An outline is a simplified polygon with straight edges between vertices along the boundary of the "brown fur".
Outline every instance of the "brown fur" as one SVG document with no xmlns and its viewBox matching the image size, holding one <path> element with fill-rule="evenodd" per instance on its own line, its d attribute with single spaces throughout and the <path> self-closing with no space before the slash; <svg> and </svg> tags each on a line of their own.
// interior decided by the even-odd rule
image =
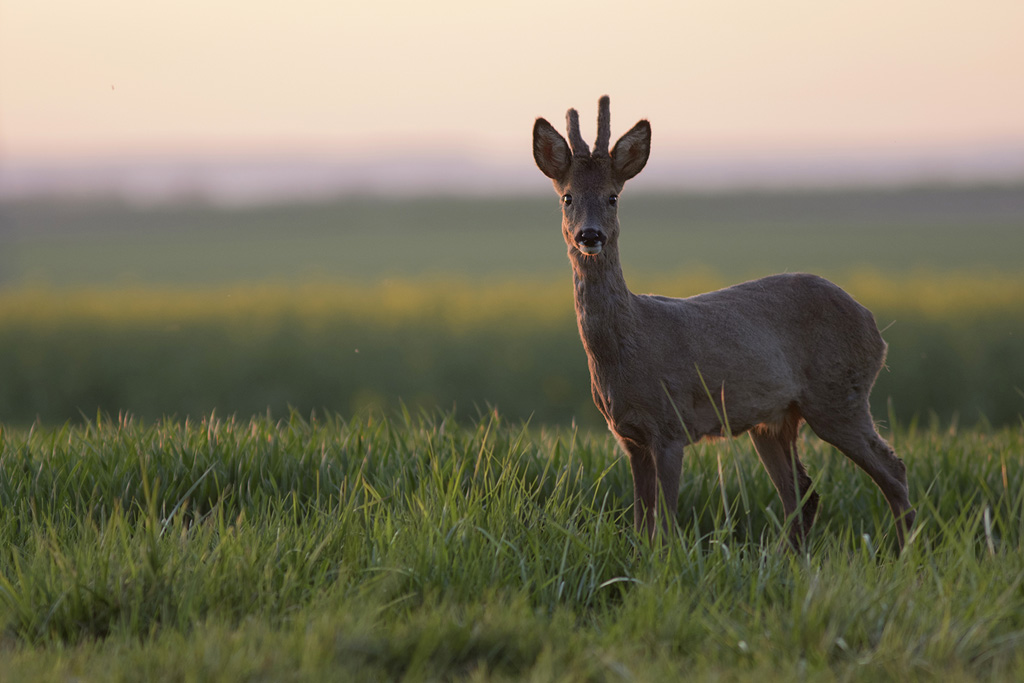
<svg viewBox="0 0 1024 683">
<path fill-rule="evenodd" d="M 791 520 L 790 539 L 798 547 L 814 521 L 819 499 L 795 449 L 801 421 L 863 468 L 881 489 L 897 521 L 899 545 L 916 516 L 910 505 L 904 464 L 875 430 L 868 408 L 869 393 L 884 360 L 886 348 L 871 313 L 830 281 L 808 274 L 777 275 L 684 299 L 632 294 L 625 284 L 619 259 L 617 197 L 625 182 L 643 169 L 650 152 L 650 125 L 642 120 L 620 138 L 608 155 L 609 103 L 605 96 L 599 103 L 598 140 L 592 155 L 581 138 L 575 109 L 568 116 L 571 147 L 545 119 L 535 121 L 533 147 L 535 160 L 563 199 L 562 229 L 572 266 L 578 327 L 590 368 L 593 400 L 629 457 L 634 480 L 636 527 L 653 536 L 659 524 L 668 530 L 676 514 L 683 447 L 704 437 L 748 432 Z"/>
</svg>

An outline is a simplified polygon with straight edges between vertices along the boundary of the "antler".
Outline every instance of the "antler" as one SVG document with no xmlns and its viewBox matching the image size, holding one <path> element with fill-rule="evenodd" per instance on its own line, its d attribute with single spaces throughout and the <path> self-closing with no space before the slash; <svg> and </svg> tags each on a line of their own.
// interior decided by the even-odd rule
<svg viewBox="0 0 1024 683">
<path fill-rule="evenodd" d="M 567 113 L 567 126 L 569 138 L 569 142 L 573 156 L 590 157 L 590 152 L 589 147 L 583 139 L 580 132 L 578 112 L 574 109 L 569 109 Z"/>
<path fill-rule="evenodd" d="M 610 102 L 609 98 L 606 94 L 599 99 L 599 106 L 597 130 L 598 130 L 593 152 L 594 156 L 609 154 L 610 132 Z"/>
<path fill-rule="evenodd" d="M 610 132 L 610 98 L 606 95 L 599 98 L 598 131 L 592 156 L 609 156 Z M 578 112 L 574 109 L 569 109 L 566 117 L 569 142 L 573 157 L 591 157 L 591 152 L 580 132 Z"/>
</svg>

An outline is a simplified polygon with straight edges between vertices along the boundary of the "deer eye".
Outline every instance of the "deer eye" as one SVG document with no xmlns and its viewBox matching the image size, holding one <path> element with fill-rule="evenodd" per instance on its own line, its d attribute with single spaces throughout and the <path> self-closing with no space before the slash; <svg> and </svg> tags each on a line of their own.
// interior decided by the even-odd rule
<svg viewBox="0 0 1024 683">
<path fill-rule="evenodd" d="M 572 204 L 572 197 L 570 194 L 566 194 L 562 196 L 561 200 L 563 204 L 563 205 L 568 206 Z"/>
<path fill-rule="evenodd" d="M 618 199 L 618 195 L 612 194 L 609 198 L 609 204 L 612 206 L 617 206 Z"/>
</svg>

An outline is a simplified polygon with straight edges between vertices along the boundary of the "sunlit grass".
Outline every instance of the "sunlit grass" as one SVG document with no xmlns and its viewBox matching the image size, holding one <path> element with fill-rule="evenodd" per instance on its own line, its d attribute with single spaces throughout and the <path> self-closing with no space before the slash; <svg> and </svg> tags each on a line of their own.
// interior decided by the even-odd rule
<svg viewBox="0 0 1024 683">
<path fill-rule="evenodd" d="M 105 680 L 309 678 L 652 679 L 684 675 L 745 681 L 765 677 L 859 680 L 945 678 L 999 680 L 1020 666 L 1024 618 L 1024 430 L 898 430 L 889 437 L 906 463 L 919 521 L 906 551 L 897 556 L 890 513 L 868 476 L 808 434 L 800 443 L 823 504 L 805 555 L 778 552 L 785 535 L 775 494 L 746 439 L 700 445 L 685 458 L 676 538 L 652 548 L 632 533 L 630 471 L 607 434 L 523 426 L 490 414 L 467 425 L 446 414 L 303 418 L 295 414 L 281 421 L 259 418 L 143 423 L 126 417 L 57 428 L 3 429 L 0 438 L 0 679 Z"/>
</svg>

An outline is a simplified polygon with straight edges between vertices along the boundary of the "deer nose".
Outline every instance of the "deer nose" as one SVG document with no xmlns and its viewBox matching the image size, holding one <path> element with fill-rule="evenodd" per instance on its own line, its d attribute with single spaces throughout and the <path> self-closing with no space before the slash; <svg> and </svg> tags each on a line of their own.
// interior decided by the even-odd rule
<svg viewBox="0 0 1024 683">
<path fill-rule="evenodd" d="M 596 254 L 601 251 L 607 240 L 607 238 L 603 232 L 594 228 L 585 228 L 576 234 L 574 239 L 581 251 L 588 254 Z"/>
</svg>

